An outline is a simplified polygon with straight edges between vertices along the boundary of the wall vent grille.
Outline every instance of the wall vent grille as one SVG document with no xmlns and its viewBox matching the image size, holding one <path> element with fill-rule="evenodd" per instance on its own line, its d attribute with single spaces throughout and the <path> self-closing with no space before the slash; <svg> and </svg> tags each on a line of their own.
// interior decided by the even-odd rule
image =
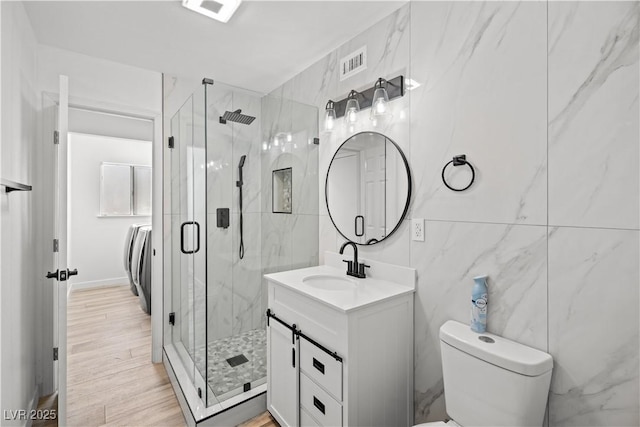
<svg viewBox="0 0 640 427">
<path fill-rule="evenodd" d="M 346 56 L 341 59 L 339 64 L 340 82 L 366 69 L 367 67 L 367 51 L 366 45 Z"/>
</svg>

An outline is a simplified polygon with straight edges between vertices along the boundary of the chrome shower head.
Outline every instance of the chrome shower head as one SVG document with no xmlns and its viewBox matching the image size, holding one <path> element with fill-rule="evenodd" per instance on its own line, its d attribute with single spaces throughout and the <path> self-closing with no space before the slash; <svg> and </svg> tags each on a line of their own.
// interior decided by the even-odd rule
<svg viewBox="0 0 640 427">
<path fill-rule="evenodd" d="M 233 112 L 227 111 L 219 119 L 220 123 L 225 124 L 228 120 L 234 122 L 248 125 L 252 123 L 256 117 L 247 115 L 241 114 L 242 109 L 239 109 Z"/>
</svg>

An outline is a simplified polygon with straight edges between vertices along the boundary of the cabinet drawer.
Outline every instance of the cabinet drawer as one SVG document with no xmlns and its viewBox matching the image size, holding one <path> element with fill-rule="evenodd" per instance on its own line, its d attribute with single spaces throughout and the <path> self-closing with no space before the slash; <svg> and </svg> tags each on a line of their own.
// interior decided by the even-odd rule
<svg viewBox="0 0 640 427">
<path fill-rule="evenodd" d="M 316 384 L 308 377 L 304 373 L 300 373 L 300 405 L 322 426 L 333 427 L 342 426 L 342 405 Z"/>
<path fill-rule="evenodd" d="M 342 363 L 324 351 L 302 337 L 300 340 L 300 356 L 299 361 L 301 370 L 325 389 L 339 401 L 342 401 Z"/>
<path fill-rule="evenodd" d="M 300 407 L 300 426 L 303 427 L 321 427 L 304 408 Z"/>
</svg>

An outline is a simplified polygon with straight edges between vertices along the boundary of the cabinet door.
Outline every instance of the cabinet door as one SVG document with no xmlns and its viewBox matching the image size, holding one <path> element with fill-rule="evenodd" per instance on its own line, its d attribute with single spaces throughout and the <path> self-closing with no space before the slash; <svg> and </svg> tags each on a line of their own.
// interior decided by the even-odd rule
<svg viewBox="0 0 640 427">
<path fill-rule="evenodd" d="M 298 363 L 297 346 L 292 339 L 292 332 L 284 326 L 272 319 L 268 328 L 267 344 L 268 348 L 267 375 L 268 380 L 267 391 L 267 403 L 268 409 L 281 426 L 298 426 L 298 375 L 296 367 Z"/>
</svg>

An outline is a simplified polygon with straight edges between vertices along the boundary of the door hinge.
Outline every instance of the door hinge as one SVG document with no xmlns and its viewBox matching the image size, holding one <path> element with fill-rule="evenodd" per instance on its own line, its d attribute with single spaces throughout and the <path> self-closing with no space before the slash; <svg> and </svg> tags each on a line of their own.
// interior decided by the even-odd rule
<svg viewBox="0 0 640 427">
<path fill-rule="evenodd" d="M 54 239 L 53 242 L 53 252 L 55 253 L 59 252 L 59 241 L 58 239 Z"/>
<path fill-rule="evenodd" d="M 54 131 L 54 144 L 59 144 L 59 131 L 55 130 L 57 131 Z"/>
<path fill-rule="evenodd" d="M 170 314 L 169 312 L 169 322 L 171 325 L 175 325 L 175 312 L 171 312 Z"/>
<path fill-rule="evenodd" d="M 175 140 L 173 136 L 170 136 L 168 139 L 168 148 L 172 149 L 174 148 Z"/>
<path fill-rule="evenodd" d="M 55 361 L 59 360 L 58 359 L 59 350 L 58 347 L 54 347 L 53 350 L 53 360 Z"/>
</svg>

